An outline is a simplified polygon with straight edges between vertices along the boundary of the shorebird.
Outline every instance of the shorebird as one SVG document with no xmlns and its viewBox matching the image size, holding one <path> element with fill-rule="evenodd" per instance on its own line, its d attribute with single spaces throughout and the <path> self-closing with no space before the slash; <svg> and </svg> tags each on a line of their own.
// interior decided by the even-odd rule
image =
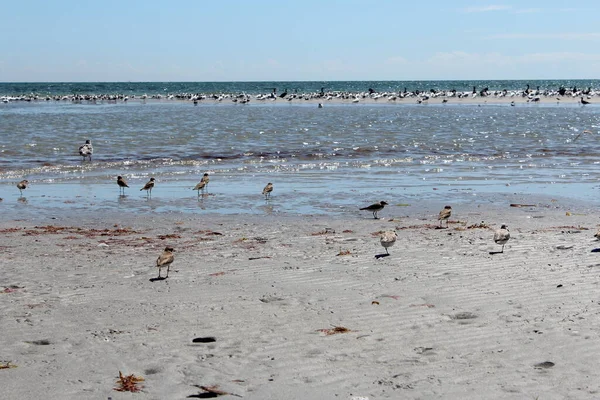
<svg viewBox="0 0 600 400">
<path fill-rule="evenodd" d="M 200 190 L 204 191 L 205 187 L 206 188 L 207 183 L 208 182 L 204 181 L 204 178 L 192 189 L 198 191 L 198 196 L 200 196 Z"/>
<path fill-rule="evenodd" d="M 373 213 L 374 219 L 377 219 L 377 213 L 383 209 L 385 205 L 388 205 L 388 203 L 384 201 L 380 201 L 379 203 L 375 203 L 366 207 L 360 208 L 360 210 L 365 210 L 370 211 Z"/>
<path fill-rule="evenodd" d="M 119 187 L 120 193 L 121 195 L 121 192 L 124 196 L 124 190 L 126 187 L 129 188 L 128 184 L 122 176 L 118 176 L 117 179 L 117 183 Z"/>
<path fill-rule="evenodd" d="M 81 145 L 79 148 L 79 153 L 83 158 L 83 162 L 88 157 L 90 162 L 91 161 L 93 152 L 93 148 L 90 140 L 86 140 L 85 144 Z"/>
<path fill-rule="evenodd" d="M 29 183 L 28 180 L 22 180 L 16 185 L 17 187 L 20 191 L 21 197 L 23 194 L 23 192 L 21 192 L 27 188 Z"/>
<path fill-rule="evenodd" d="M 584 105 L 590 104 L 590 102 L 586 100 L 582 97 L 580 99 L 581 104 Z"/>
<path fill-rule="evenodd" d="M 496 244 L 502 245 L 502 250 L 499 252 L 503 253 L 504 247 L 510 238 L 510 234 L 508 229 L 506 225 L 503 224 L 500 229 L 495 232 L 494 236 L 494 240 Z"/>
<path fill-rule="evenodd" d="M 265 199 L 269 199 L 273 190 L 273 184 L 269 182 L 264 188 L 262 192 L 263 195 L 265 195 Z"/>
<path fill-rule="evenodd" d="M 209 175 L 208 173 L 204 173 L 203 178 L 202 176 L 201 182 L 204 182 L 205 184 L 205 188 L 207 189 L 208 184 L 210 180 Z"/>
<path fill-rule="evenodd" d="M 387 231 L 382 233 L 380 237 L 380 241 L 381 245 L 385 248 L 387 254 L 389 254 L 388 248 L 394 245 L 396 241 L 397 237 L 397 235 L 395 231 Z"/>
<path fill-rule="evenodd" d="M 600 240 L 600 229 L 599 229 L 594 236 L 597 240 Z"/>
<path fill-rule="evenodd" d="M 168 278 L 170 267 L 174 260 L 174 254 L 173 256 L 174 249 L 171 247 L 167 246 L 164 250 L 163 252 L 158 258 L 156 262 L 156 267 L 159 268 L 159 273 L 158 278 L 161 278 L 161 270 L 163 267 L 167 267 L 167 274 L 165 278 Z"/>
<path fill-rule="evenodd" d="M 441 210 L 438 216 L 438 220 L 440 221 L 440 229 L 442 226 L 442 222 L 445 221 L 446 221 L 446 229 L 448 226 L 448 221 L 451 215 L 452 207 L 447 205 L 448 206 L 445 206 L 443 210 Z"/>
<path fill-rule="evenodd" d="M 140 189 L 140 191 L 145 190 L 147 191 L 147 196 L 151 196 L 151 192 L 153 187 L 154 187 L 155 182 L 155 178 L 152 177 L 145 185 L 144 187 Z"/>
</svg>

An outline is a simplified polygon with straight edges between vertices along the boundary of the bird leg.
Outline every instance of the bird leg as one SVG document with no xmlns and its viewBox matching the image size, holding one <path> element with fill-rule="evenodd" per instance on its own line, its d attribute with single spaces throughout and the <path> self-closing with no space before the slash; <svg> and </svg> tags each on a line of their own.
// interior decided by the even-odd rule
<svg viewBox="0 0 600 400">
<path fill-rule="evenodd" d="M 161 278 L 161 267 L 159 267 L 159 271 L 158 278 Z"/>
<path fill-rule="evenodd" d="M 374 211 L 373 213 L 374 219 L 377 219 L 377 211 Z"/>
<path fill-rule="evenodd" d="M 168 265 L 167 271 L 166 278 L 168 278 L 170 267 L 170 265 Z"/>
<path fill-rule="evenodd" d="M 386 248 L 386 253 L 389 254 L 388 248 Z"/>
</svg>

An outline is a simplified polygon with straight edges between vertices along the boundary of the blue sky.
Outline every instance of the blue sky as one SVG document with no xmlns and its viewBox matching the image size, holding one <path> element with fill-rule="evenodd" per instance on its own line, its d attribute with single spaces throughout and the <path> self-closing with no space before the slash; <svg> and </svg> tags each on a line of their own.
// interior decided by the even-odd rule
<svg viewBox="0 0 600 400">
<path fill-rule="evenodd" d="M 204 1 L 112 0 L 94 1 L 0 0 L 3 17 L 0 26 L 0 82 L 70 81 L 260 81 L 283 80 L 436 80 L 467 79 L 577 79 L 600 78 L 600 26 L 597 22 L 600 6 L 599 0 L 561 1 L 475 1 L 327 0 L 238 0 Z"/>
</svg>

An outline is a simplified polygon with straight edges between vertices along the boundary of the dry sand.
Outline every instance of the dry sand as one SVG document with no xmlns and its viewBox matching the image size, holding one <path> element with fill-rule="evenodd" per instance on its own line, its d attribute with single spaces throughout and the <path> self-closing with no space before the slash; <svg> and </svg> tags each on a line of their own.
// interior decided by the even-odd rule
<svg viewBox="0 0 600 400">
<path fill-rule="evenodd" d="M 3 258 L 0 286 L 1 365 L 15 367 L 0 369 L 3 399 L 174 399 L 210 397 L 195 385 L 212 386 L 247 399 L 583 399 L 600 397 L 598 373 L 600 254 L 595 253 L 596 216 L 572 207 L 570 216 L 559 203 L 536 203 L 536 207 L 454 205 L 448 229 L 435 229 L 440 205 L 399 207 L 390 202 L 377 221 L 362 211 L 346 218 L 311 216 L 206 216 L 170 214 L 66 216 L 56 219 L 12 220 L 5 215 L 0 223 L 0 246 Z M 168 280 L 157 281 L 156 259 L 167 243 L 177 250 Z M 145 378 L 139 394 L 114 391 L 119 371 Z M 501 248 L 493 242 L 493 231 L 505 222 L 513 235 L 503 254 L 489 254 Z M 388 257 L 375 258 L 384 252 L 376 232 L 397 229 L 398 239 Z M 343 327 L 350 331 L 328 335 L 324 330 Z M 193 343 L 194 338 L 214 338 L 215 342 Z"/>
</svg>

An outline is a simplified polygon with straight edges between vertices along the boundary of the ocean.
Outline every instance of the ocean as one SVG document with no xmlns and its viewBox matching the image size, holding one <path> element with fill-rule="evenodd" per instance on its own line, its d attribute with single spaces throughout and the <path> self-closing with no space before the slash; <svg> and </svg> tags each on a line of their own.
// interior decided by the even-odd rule
<svg viewBox="0 0 600 400">
<path fill-rule="evenodd" d="M 280 93 L 285 91 L 303 93 L 320 91 L 323 87 L 324 91 L 360 92 L 372 89 L 379 92 L 388 91 L 414 91 L 427 92 L 431 90 L 445 90 L 470 91 L 474 86 L 480 90 L 486 88 L 492 91 L 525 89 L 528 83 L 532 89 L 557 89 L 561 87 L 592 88 L 598 90 L 600 86 L 600 80 L 596 79 L 577 80 L 483 80 L 461 81 L 299 81 L 281 82 L 277 81 L 267 82 L 101 82 L 5 83 L 0 82 L 0 96 L 14 96 L 34 94 L 41 96 L 56 96 L 78 94 L 119 94 L 139 96 L 145 94 L 149 95 L 183 93 L 205 93 L 209 94 L 230 93 L 246 93 L 252 95 L 263 93 L 269 93 L 275 88 Z"/>
<path fill-rule="evenodd" d="M 245 104 L 205 101 L 195 107 L 190 101 L 106 101 L 92 102 L 49 100 L 43 98 L 77 94 L 125 94 L 129 96 L 188 93 L 269 94 L 276 87 L 278 93 L 333 91 L 347 92 L 390 91 L 471 90 L 473 86 L 495 90 L 522 90 L 526 84 L 541 90 L 575 86 L 597 90 L 600 80 L 554 81 L 291 82 L 140 83 L 0 83 L 0 96 L 40 96 L 39 100 L 0 102 L 0 207 L 22 213 L 77 211 L 89 209 L 146 212 L 338 214 L 356 213 L 357 207 L 384 200 L 391 204 L 414 204 L 425 199 L 442 203 L 482 201 L 493 202 L 497 194 L 563 196 L 593 203 L 598 189 L 600 107 L 548 103 L 534 104 L 428 104 L 405 103 L 352 104 L 326 103 L 322 109 L 310 102 L 252 102 Z M 93 161 L 82 161 L 77 148 L 89 138 L 94 146 Z M 206 194 L 199 197 L 192 189 L 206 171 L 212 177 Z M 157 183 L 149 199 L 140 189 L 151 176 Z M 120 197 L 116 177 L 121 174 L 131 187 Z M 261 192 L 268 181 L 274 184 L 273 198 L 267 202 Z M 23 178 L 31 183 L 22 198 L 15 184 Z"/>
</svg>

